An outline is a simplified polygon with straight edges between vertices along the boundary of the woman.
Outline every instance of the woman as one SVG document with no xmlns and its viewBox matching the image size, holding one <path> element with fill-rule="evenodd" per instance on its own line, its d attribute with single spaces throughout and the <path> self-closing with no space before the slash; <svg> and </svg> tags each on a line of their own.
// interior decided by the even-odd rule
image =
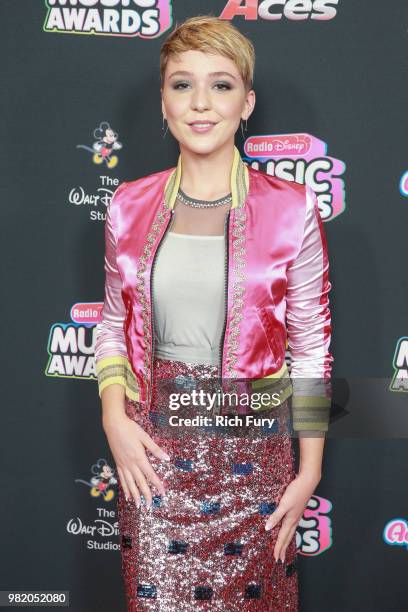
<svg viewBox="0 0 408 612">
<path fill-rule="evenodd" d="M 228 22 L 212 16 L 198 16 L 183 22 L 170 34 L 161 49 L 162 115 L 181 148 L 177 166 L 119 185 L 113 196 L 106 214 L 105 297 L 101 323 L 97 325 L 95 356 L 104 427 L 119 475 L 118 515 L 121 538 L 122 567 L 129 610 L 191 610 L 197 607 L 214 610 L 298 610 L 296 527 L 320 478 L 331 372 L 328 262 L 326 241 L 315 197 L 310 188 L 280 180 L 244 164 L 234 143 L 235 132 L 251 116 L 255 103 L 253 84 L 254 50 L 250 41 Z M 266 406 L 261 415 L 278 414 L 278 429 L 229 425 L 238 414 L 254 414 L 257 408 L 219 408 L 220 403 L 195 410 L 170 405 L 170 393 L 203 389 L 221 379 L 221 389 L 267 389 L 280 401 Z M 299 433 L 300 459 L 298 474 L 295 470 L 287 408 L 292 393 L 293 429 Z M 207 414 L 211 419 L 192 428 L 168 426 L 177 411 L 177 417 Z M 230 414 L 223 427 L 214 427 L 215 416 Z M 285 357 L 287 344 L 293 359 L 289 378 Z"/>
</svg>

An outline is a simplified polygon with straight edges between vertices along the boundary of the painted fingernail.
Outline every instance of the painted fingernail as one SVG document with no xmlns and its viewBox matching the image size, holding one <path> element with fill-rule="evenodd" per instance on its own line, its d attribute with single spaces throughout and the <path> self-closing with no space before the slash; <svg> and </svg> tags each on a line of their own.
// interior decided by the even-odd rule
<svg viewBox="0 0 408 612">
<path fill-rule="evenodd" d="M 172 459 L 165 453 L 163 453 L 162 456 L 163 459 L 167 461 L 169 461 Z"/>
<path fill-rule="evenodd" d="M 271 529 L 271 525 L 270 524 L 266 524 L 265 526 L 265 530 L 268 531 Z"/>
</svg>

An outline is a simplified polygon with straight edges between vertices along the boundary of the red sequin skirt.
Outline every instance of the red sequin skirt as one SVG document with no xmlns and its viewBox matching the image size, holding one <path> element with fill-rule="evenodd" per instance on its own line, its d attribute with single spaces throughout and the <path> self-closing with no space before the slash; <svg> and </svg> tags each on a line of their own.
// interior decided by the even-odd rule
<svg viewBox="0 0 408 612">
<path fill-rule="evenodd" d="M 265 532 L 265 521 L 278 504 L 287 486 L 295 476 L 292 440 L 289 435 L 234 435 L 200 434 L 191 428 L 191 433 L 174 435 L 160 425 L 160 418 L 170 406 L 162 384 L 165 379 L 187 381 L 217 377 L 218 366 L 187 363 L 155 357 L 153 361 L 153 393 L 150 414 L 143 414 L 139 403 L 126 399 L 126 414 L 141 425 L 171 458 L 171 462 L 158 460 L 148 451 L 148 458 L 153 468 L 165 484 L 166 494 L 163 498 L 153 490 L 152 509 L 138 508 L 133 500 L 126 500 L 119 480 L 117 507 L 123 578 L 128 611 L 151 610 L 163 612 L 201 610 L 298 612 L 298 587 L 296 539 L 294 535 L 287 549 L 284 564 L 274 562 L 273 551 L 281 523 Z"/>
</svg>

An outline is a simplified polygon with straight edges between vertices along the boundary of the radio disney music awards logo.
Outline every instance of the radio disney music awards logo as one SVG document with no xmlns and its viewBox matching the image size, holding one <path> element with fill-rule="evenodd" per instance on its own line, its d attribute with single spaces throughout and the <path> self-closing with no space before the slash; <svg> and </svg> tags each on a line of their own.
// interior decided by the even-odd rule
<svg viewBox="0 0 408 612">
<path fill-rule="evenodd" d="M 389 521 L 385 526 L 383 532 L 383 539 L 385 543 L 389 545 L 396 546 L 405 547 L 406 550 L 408 550 L 408 523 L 406 519 L 400 518 L 394 518 Z"/>
<path fill-rule="evenodd" d="M 47 11 L 43 27 L 44 32 L 113 36 L 130 37 L 139 37 L 143 39 L 152 39 L 161 35 L 172 26 L 172 0 L 45 0 Z"/>
<path fill-rule="evenodd" d="M 315 20 L 320 21 L 327 21 L 336 17 L 339 0 L 248 0 L 244 1 L 238 0 L 229 0 L 223 10 L 220 16 L 221 18 L 231 20 L 237 16 L 242 16 L 247 20 L 254 20 L 261 19 L 271 21 L 278 21 L 285 19 L 295 21 Z"/>
<path fill-rule="evenodd" d="M 398 339 L 393 358 L 393 364 L 394 372 L 392 380 L 389 387 L 389 391 L 400 392 L 408 392 L 408 337 L 402 337 Z"/>
<path fill-rule="evenodd" d="M 92 303 L 75 303 L 70 311 L 71 322 L 52 324 L 47 345 L 48 359 L 45 370 L 46 376 L 57 378 L 66 378 L 86 380 L 97 380 L 94 360 L 95 330 L 96 325 L 101 319 L 101 314 L 104 302 Z"/>
<path fill-rule="evenodd" d="M 313 495 L 308 502 L 296 530 L 296 544 L 298 552 L 306 556 L 317 556 L 328 550 L 333 545 L 332 534 L 331 519 L 328 515 L 332 508 L 332 504 L 329 500 L 319 496 Z"/>
<path fill-rule="evenodd" d="M 400 192 L 402 196 L 407 197 L 408 197 L 408 171 L 405 171 L 400 180 L 399 187 Z"/>
<path fill-rule="evenodd" d="M 86 538 L 85 543 L 87 550 L 120 550 L 119 537 L 119 531 L 116 508 L 111 506 L 113 502 L 117 497 L 117 480 L 114 470 L 105 459 L 100 458 L 91 468 L 89 479 L 83 479 L 81 478 L 75 479 L 75 483 L 82 485 L 88 490 L 90 497 L 94 498 L 98 503 L 95 509 L 95 514 L 94 518 L 84 520 L 78 516 L 68 519 L 66 527 L 67 533 L 74 536 L 83 536 Z"/>
<path fill-rule="evenodd" d="M 340 177 L 344 174 L 346 166 L 344 162 L 327 155 L 327 145 L 321 140 L 311 135 L 304 133 L 265 135 L 248 137 L 244 145 L 245 161 L 257 169 L 261 169 L 271 175 L 290 181 L 309 185 L 316 194 L 321 217 L 323 221 L 331 221 L 344 212 L 346 206 L 344 182 Z"/>
<path fill-rule="evenodd" d="M 118 139 L 119 138 L 118 133 L 113 130 L 108 121 L 103 121 L 93 132 L 93 141 L 91 145 L 81 144 L 76 145 L 76 148 L 83 149 L 92 155 L 92 162 L 97 165 L 103 165 L 110 169 L 116 167 L 119 161 L 118 157 L 116 153 L 122 149 L 123 145 Z"/>
</svg>

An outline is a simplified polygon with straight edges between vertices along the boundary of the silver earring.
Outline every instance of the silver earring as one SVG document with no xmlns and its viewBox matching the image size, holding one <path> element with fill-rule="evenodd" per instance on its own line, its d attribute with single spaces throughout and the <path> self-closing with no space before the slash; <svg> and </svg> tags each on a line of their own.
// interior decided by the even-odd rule
<svg viewBox="0 0 408 612">
<path fill-rule="evenodd" d="M 168 129 L 168 124 L 165 131 L 164 130 L 163 138 L 165 137 Z M 162 130 L 163 131 L 164 129 L 164 123 L 165 119 L 163 115 Z"/>
<path fill-rule="evenodd" d="M 245 128 L 244 128 L 243 127 L 243 123 L 241 119 L 241 130 L 243 138 L 245 138 L 244 130 L 245 129 L 246 132 L 247 130 L 247 118 L 245 121 Z"/>
</svg>

